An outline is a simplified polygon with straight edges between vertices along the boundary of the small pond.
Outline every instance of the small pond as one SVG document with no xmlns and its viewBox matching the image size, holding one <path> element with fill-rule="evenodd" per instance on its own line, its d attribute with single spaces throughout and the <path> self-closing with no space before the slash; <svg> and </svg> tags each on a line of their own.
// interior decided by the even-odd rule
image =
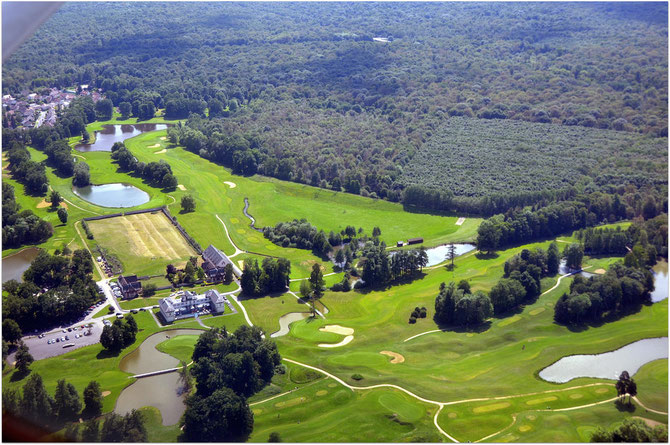
<svg viewBox="0 0 670 445">
<path fill-rule="evenodd" d="M 640 340 L 613 351 L 595 355 L 575 355 L 564 357 L 548 367 L 539 372 L 539 376 L 544 380 L 556 383 L 564 383 L 576 378 L 585 377 L 612 379 L 616 380 L 622 371 L 626 370 L 632 376 L 646 363 L 659 359 L 668 358 L 668 337 L 660 337 Z"/>
<path fill-rule="evenodd" d="M 122 391 L 116 403 L 114 411 L 122 415 L 136 409 L 146 406 L 153 406 L 160 410 L 163 420 L 163 425 L 173 425 L 177 423 L 185 410 L 184 400 L 187 395 L 180 392 L 179 373 L 173 372 L 149 377 L 140 378 Z M 179 361 L 175 358 L 156 349 L 156 345 L 170 338 L 181 335 L 200 335 L 202 331 L 190 329 L 177 329 L 157 333 L 150 336 L 135 350 L 122 359 L 120 365 L 120 370 L 134 374 L 138 374 L 172 368 L 179 366 Z"/>
<path fill-rule="evenodd" d="M 445 262 L 446 258 L 447 252 L 449 246 L 450 245 L 447 244 L 425 249 L 428 256 L 428 261 L 427 266 L 433 266 Z M 476 246 L 472 244 L 454 244 L 456 251 L 456 256 L 460 256 L 476 249 Z M 398 251 L 391 251 L 390 254 L 393 255 Z M 417 245 L 412 248 L 417 249 L 421 246 Z"/>
<path fill-rule="evenodd" d="M 2 283 L 13 279 L 22 282 L 22 275 L 29 267 L 32 261 L 36 258 L 40 251 L 40 248 L 27 248 L 2 259 Z"/>
<path fill-rule="evenodd" d="M 103 129 L 95 132 L 95 142 L 92 144 L 79 144 L 75 146 L 75 149 L 82 152 L 97 151 L 111 151 L 112 145 L 116 142 L 120 142 L 146 132 L 168 129 L 168 125 L 164 124 L 129 124 L 127 125 L 104 125 Z"/>
<path fill-rule="evenodd" d="M 561 259 L 559 265 L 559 275 L 564 275 L 566 274 L 575 272 L 575 269 L 570 269 L 572 268 L 567 267 L 565 259 Z M 582 271 L 576 274 L 586 278 L 588 278 L 598 275 L 593 273 Z"/>
<path fill-rule="evenodd" d="M 651 294 L 651 298 L 654 303 L 661 301 L 668 298 L 669 291 L 668 270 L 668 263 L 665 261 L 661 261 L 655 265 L 653 269 L 654 277 L 655 290 Z"/>
<path fill-rule="evenodd" d="M 112 184 L 92 185 L 84 187 L 73 187 L 73 192 L 82 199 L 102 207 L 108 207 L 123 208 L 132 207 L 146 203 L 151 199 L 148 193 L 132 185 L 123 183 L 110 183 Z"/>
</svg>

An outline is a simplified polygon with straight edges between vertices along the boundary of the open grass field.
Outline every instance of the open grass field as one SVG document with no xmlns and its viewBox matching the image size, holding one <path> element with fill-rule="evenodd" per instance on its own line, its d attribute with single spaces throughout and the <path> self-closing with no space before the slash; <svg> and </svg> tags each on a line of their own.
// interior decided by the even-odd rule
<svg viewBox="0 0 670 445">
<path fill-rule="evenodd" d="M 99 220 L 89 221 L 88 225 L 95 237 L 95 242 L 119 259 L 124 266 L 125 272 L 136 274 L 140 276 L 164 273 L 167 264 L 174 264 L 179 268 L 183 267 L 191 256 L 197 256 L 197 253 L 162 212 L 153 212 L 129 215 Z"/>
</svg>

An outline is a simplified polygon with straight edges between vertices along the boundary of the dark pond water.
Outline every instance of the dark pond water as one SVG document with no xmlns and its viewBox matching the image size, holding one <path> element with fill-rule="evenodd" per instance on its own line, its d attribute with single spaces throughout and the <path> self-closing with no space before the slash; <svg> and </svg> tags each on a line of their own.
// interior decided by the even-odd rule
<svg viewBox="0 0 670 445">
<path fill-rule="evenodd" d="M 31 263 L 39 253 L 41 249 L 35 248 L 28 248 L 2 259 L 2 281 L 3 283 L 12 279 L 22 282 L 22 275 L 29 267 Z"/>
<path fill-rule="evenodd" d="M 651 298 L 654 303 L 661 301 L 668 298 L 669 291 L 668 268 L 668 263 L 664 261 L 660 261 L 653 269 L 655 289 L 651 294 Z"/>
<path fill-rule="evenodd" d="M 173 372 L 149 377 L 140 378 L 131 385 L 123 390 L 117 400 L 114 411 L 122 415 L 136 409 L 146 406 L 153 406 L 161 411 L 163 425 L 173 425 L 177 423 L 185 410 L 184 400 L 187 395 L 180 392 L 179 373 Z M 156 349 L 156 345 L 170 338 L 182 335 L 199 335 L 202 331 L 187 329 L 177 329 L 162 332 L 149 336 L 137 349 L 122 359 L 120 365 L 121 370 L 134 374 L 138 374 L 167 369 L 179 366 L 179 361 L 175 358 Z"/>
<path fill-rule="evenodd" d="M 626 370 L 632 376 L 646 363 L 659 359 L 668 358 L 668 337 L 644 339 L 627 345 L 617 350 L 595 355 L 573 355 L 562 358 L 550 366 L 540 371 L 539 376 L 544 380 L 557 383 L 564 383 L 576 378 L 585 377 L 612 379 L 616 380 L 622 371 Z"/>
<path fill-rule="evenodd" d="M 95 132 L 96 138 L 94 144 L 79 144 L 75 146 L 76 150 L 84 152 L 93 151 L 111 151 L 112 145 L 116 142 L 120 142 L 146 132 L 168 129 L 168 125 L 164 124 L 130 124 L 128 125 L 104 125 L 103 129 Z"/>
<path fill-rule="evenodd" d="M 92 185 L 84 187 L 73 187 L 73 192 L 81 198 L 94 204 L 104 207 L 126 208 L 144 204 L 150 200 L 149 194 L 142 190 L 129 184 L 121 183 L 110 183 L 112 184 Z"/>
</svg>

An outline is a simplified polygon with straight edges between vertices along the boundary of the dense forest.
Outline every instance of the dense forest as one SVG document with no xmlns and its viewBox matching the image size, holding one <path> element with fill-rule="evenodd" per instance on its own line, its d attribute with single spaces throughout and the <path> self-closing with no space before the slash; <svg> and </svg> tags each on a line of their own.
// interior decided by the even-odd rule
<svg viewBox="0 0 670 445">
<path fill-rule="evenodd" d="M 3 94 L 42 88 L 88 84 L 98 88 L 126 115 L 153 116 L 155 109 L 164 108 L 167 118 L 189 119 L 184 140 L 194 152 L 243 174 L 260 174 L 400 202 L 404 188 L 413 183 L 468 198 L 499 192 L 536 193 L 566 188 L 575 184 L 590 193 L 608 183 L 641 185 L 665 174 L 667 131 L 667 5 L 662 3 L 520 3 L 327 3 L 139 3 L 67 3 L 3 65 Z M 636 157 L 636 164 L 614 160 L 614 155 Z M 458 164 L 480 167 L 468 176 Z M 490 169 L 491 163 L 503 160 L 505 168 Z M 538 196 L 526 197 L 523 205 L 537 203 Z M 502 131 L 506 140 L 490 143 Z M 446 164 L 433 162 L 447 153 Z M 563 162 L 543 162 L 560 156 Z"/>
</svg>

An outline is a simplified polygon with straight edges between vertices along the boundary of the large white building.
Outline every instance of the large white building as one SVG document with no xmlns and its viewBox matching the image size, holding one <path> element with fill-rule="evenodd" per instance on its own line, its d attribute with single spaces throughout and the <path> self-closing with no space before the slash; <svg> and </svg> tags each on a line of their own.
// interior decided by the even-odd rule
<svg viewBox="0 0 670 445">
<path fill-rule="evenodd" d="M 171 322 L 176 320 L 190 317 L 194 317 L 197 313 L 201 313 L 207 310 L 213 313 L 221 313 L 225 312 L 225 307 L 228 302 L 227 298 L 214 289 L 210 289 L 204 294 L 199 295 L 192 291 L 182 290 L 172 294 L 169 297 L 160 299 L 159 304 L 160 311 L 166 321 Z"/>
</svg>

